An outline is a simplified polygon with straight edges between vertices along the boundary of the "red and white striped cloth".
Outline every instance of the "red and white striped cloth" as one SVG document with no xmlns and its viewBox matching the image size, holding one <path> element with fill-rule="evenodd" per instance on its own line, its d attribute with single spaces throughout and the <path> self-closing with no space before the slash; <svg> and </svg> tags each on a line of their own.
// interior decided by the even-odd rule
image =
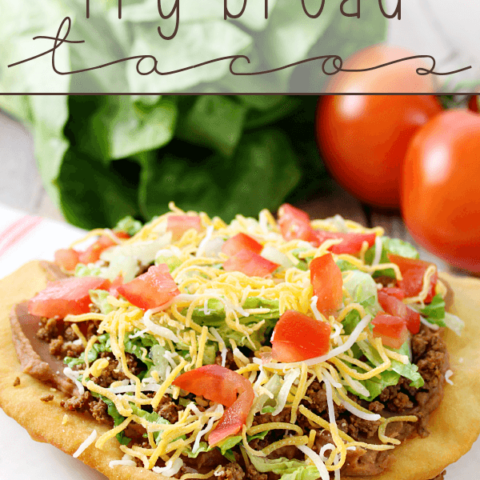
<svg viewBox="0 0 480 480">
<path fill-rule="evenodd" d="M 22 212 L 0 204 L 0 279 L 11 273 L 28 261 L 36 259 L 52 260 L 55 250 L 68 247 L 70 243 L 84 235 L 85 231 L 64 223 L 35 216 L 28 215 Z"/>
</svg>

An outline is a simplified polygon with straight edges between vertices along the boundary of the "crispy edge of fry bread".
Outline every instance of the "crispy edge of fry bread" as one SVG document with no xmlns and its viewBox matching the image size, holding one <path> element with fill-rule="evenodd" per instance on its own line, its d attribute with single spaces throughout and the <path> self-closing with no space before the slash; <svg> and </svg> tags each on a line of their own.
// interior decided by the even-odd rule
<svg viewBox="0 0 480 480">
<path fill-rule="evenodd" d="M 453 312 L 465 321 L 465 329 L 461 338 L 451 331 L 445 331 L 445 338 L 450 357 L 454 385 L 445 385 L 445 396 L 438 410 L 432 415 L 429 425 L 430 435 L 425 438 L 415 438 L 396 448 L 394 455 L 396 460 L 389 470 L 380 475 L 372 477 L 355 477 L 356 480 L 431 480 L 469 451 L 480 433 L 480 322 L 477 318 L 480 307 L 480 281 L 472 278 L 463 278 L 442 274 L 456 292 Z M 65 396 L 59 392 L 53 402 L 44 403 L 39 398 L 50 393 L 50 388 L 22 372 L 12 341 L 9 318 L 9 312 L 13 305 L 31 297 L 46 286 L 47 275 L 39 262 L 30 262 L 0 282 L 0 407 L 28 431 L 33 440 L 52 444 L 71 456 L 94 429 L 100 435 L 109 430 L 86 414 L 68 413 L 69 419 L 66 424 L 62 424 L 65 412 L 59 403 Z M 132 479 L 157 480 L 163 476 L 141 468 L 122 466 L 110 468 L 109 461 L 121 459 L 123 455 L 115 439 L 110 439 L 102 452 L 92 445 L 80 456 L 80 460 L 114 480 Z M 21 377 L 21 387 L 12 387 L 16 377 Z M 342 477 L 346 480 L 355 480 L 347 477 Z"/>
</svg>

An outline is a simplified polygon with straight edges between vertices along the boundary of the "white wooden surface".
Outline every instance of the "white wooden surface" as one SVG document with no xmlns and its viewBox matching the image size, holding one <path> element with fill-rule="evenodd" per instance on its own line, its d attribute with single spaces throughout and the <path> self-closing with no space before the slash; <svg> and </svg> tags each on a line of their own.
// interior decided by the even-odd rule
<svg viewBox="0 0 480 480">
<path fill-rule="evenodd" d="M 32 138 L 25 128 L 4 114 L 0 112 L 0 203 L 22 210 L 29 213 L 63 221 L 62 216 L 47 195 L 44 189 L 35 163 Z"/>
</svg>

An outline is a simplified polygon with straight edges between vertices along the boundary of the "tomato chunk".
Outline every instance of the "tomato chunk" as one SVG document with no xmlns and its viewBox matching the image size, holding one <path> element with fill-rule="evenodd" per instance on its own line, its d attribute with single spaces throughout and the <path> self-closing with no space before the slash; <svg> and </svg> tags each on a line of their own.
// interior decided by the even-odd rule
<svg viewBox="0 0 480 480">
<path fill-rule="evenodd" d="M 91 302 L 89 294 L 89 290 L 108 288 L 110 282 L 105 279 L 97 277 L 87 277 L 75 278 L 73 277 L 49 283 L 46 288 L 29 301 L 28 310 L 30 314 L 50 318 L 63 318 L 69 314 L 76 315 L 87 313 L 90 311 L 89 306 Z"/>
<path fill-rule="evenodd" d="M 310 222 L 310 218 L 307 213 L 288 204 L 283 204 L 278 211 L 278 222 L 283 237 L 288 241 L 296 239 L 307 241 L 318 247 L 327 240 L 336 239 L 342 239 L 341 243 L 330 248 L 330 251 L 336 254 L 354 254 L 360 252 L 363 246 L 363 242 L 367 242 L 370 247 L 374 245 L 376 236 L 374 233 L 370 234 L 352 233 L 330 232 L 313 229 Z"/>
<path fill-rule="evenodd" d="M 298 239 L 311 242 L 315 240 L 314 231 L 310 223 L 310 218 L 307 213 L 288 204 L 283 204 L 278 211 L 278 222 L 282 236 L 288 241 Z"/>
<path fill-rule="evenodd" d="M 400 269 L 403 279 L 398 282 L 398 286 L 404 291 L 406 297 L 415 297 L 422 291 L 424 278 L 426 270 L 433 264 L 422 260 L 406 258 L 397 255 L 389 254 L 388 257 L 391 262 L 396 264 Z M 424 303 L 430 303 L 433 299 L 435 295 L 435 289 L 438 278 L 437 271 L 432 277 L 430 288 L 427 296 Z"/>
<path fill-rule="evenodd" d="M 217 426 L 210 434 L 208 441 L 210 446 L 216 445 L 228 436 L 237 434 L 243 427 L 254 401 L 254 392 L 251 383 L 244 377 L 224 367 L 217 365 L 207 365 L 183 374 L 173 381 L 173 385 L 196 395 L 221 404 L 228 407 Z"/>
<path fill-rule="evenodd" d="M 224 262 L 223 267 L 225 271 L 237 271 L 243 273 L 248 276 L 253 276 L 264 277 L 270 274 L 279 267 L 279 265 L 268 260 L 254 252 L 247 250 L 242 250 L 228 259 L 228 260 Z"/>
<path fill-rule="evenodd" d="M 409 307 L 396 297 L 389 295 L 383 289 L 378 292 L 378 298 L 380 305 L 385 312 L 393 316 L 400 317 L 406 321 L 408 330 L 413 334 L 417 334 L 420 329 L 420 314 Z"/>
<path fill-rule="evenodd" d="M 180 293 L 174 280 L 170 274 L 167 265 L 163 264 L 150 267 L 147 272 L 139 276 L 127 284 L 121 285 L 116 288 L 117 292 L 134 305 L 145 310 L 159 307 L 167 303 Z"/>
<path fill-rule="evenodd" d="M 200 217 L 196 216 L 186 215 L 172 215 L 168 216 L 167 223 L 167 231 L 172 231 L 173 240 L 179 240 L 183 235 L 187 231 L 191 229 L 197 230 L 198 232 L 202 231 L 201 221 Z"/>
<path fill-rule="evenodd" d="M 313 242 L 318 246 L 327 240 L 336 239 L 342 239 L 342 242 L 333 246 L 328 250 L 336 254 L 352 254 L 359 253 L 361 250 L 364 242 L 367 242 L 370 248 L 374 245 L 376 237 L 374 233 L 370 234 L 352 233 L 329 232 L 320 230 L 314 230 L 314 233 L 316 242 Z"/>
<path fill-rule="evenodd" d="M 83 264 L 95 263 L 99 260 L 102 253 L 109 248 L 116 245 L 116 244 L 109 236 L 103 235 L 92 245 L 83 252 L 81 252 L 79 258 L 79 262 Z"/>
<path fill-rule="evenodd" d="M 401 288 L 395 287 L 385 287 L 381 289 L 381 292 L 394 297 L 398 299 L 399 300 L 403 300 L 405 297 L 405 293 Z"/>
<path fill-rule="evenodd" d="M 399 317 L 390 315 L 380 312 L 372 321 L 373 326 L 374 324 L 373 333 L 374 337 L 381 338 L 383 345 L 396 349 L 399 349 L 407 341 L 409 334 L 405 320 Z"/>
<path fill-rule="evenodd" d="M 336 264 L 331 254 L 327 254 L 323 256 L 313 259 L 310 265 L 310 273 L 311 283 L 313 287 L 313 293 L 317 298 L 317 307 L 319 311 L 327 315 L 336 312 L 341 305 L 343 294 L 342 290 L 343 282 L 342 273 L 340 269 Z"/>
<path fill-rule="evenodd" d="M 54 259 L 55 263 L 62 268 L 67 271 L 73 271 L 80 260 L 80 252 L 73 249 L 60 249 L 55 252 Z"/>
<path fill-rule="evenodd" d="M 261 244 L 251 237 L 243 233 L 240 233 L 228 239 L 223 245 L 222 248 L 222 252 L 230 256 L 234 255 L 239 252 L 243 250 L 248 250 L 253 252 L 257 254 L 260 254 L 263 248 Z"/>
<path fill-rule="evenodd" d="M 273 358 L 285 363 L 297 362 L 325 355 L 330 350 L 330 341 L 331 327 L 328 323 L 311 318 L 297 311 L 286 311 L 281 317 L 276 325 L 271 339 L 272 345 L 272 354 Z"/>
</svg>

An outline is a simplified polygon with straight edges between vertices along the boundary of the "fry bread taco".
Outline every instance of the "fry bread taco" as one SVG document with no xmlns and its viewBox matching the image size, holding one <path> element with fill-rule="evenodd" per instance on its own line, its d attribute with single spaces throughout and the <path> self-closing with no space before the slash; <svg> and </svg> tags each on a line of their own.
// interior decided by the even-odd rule
<svg viewBox="0 0 480 480">
<path fill-rule="evenodd" d="M 87 248 L 76 245 L 56 253 L 56 263 L 31 262 L 0 282 L 0 406 L 38 441 L 50 443 L 113 479 L 157 478 L 240 480 L 312 480 L 317 479 L 422 480 L 443 479 L 442 471 L 468 451 L 480 433 L 480 335 L 477 318 L 480 307 L 480 281 L 437 273 L 435 265 L 419 260 L 417 250 L 406 242 L 386 237 L 381 228 L 368 229 L 339 217 L 311 221 L 306 213 L 285 204 L 279 211 L 278 223 L 268 211 L 262 211 L 258 220 L 238 216 L 229 224 L 201 213 L 186 213 L 171 205 L 171 212 L 144 225 L 127 218 L 113 230 L 92 230 L 83 242 L 91 242 Z"/>
</svg>

